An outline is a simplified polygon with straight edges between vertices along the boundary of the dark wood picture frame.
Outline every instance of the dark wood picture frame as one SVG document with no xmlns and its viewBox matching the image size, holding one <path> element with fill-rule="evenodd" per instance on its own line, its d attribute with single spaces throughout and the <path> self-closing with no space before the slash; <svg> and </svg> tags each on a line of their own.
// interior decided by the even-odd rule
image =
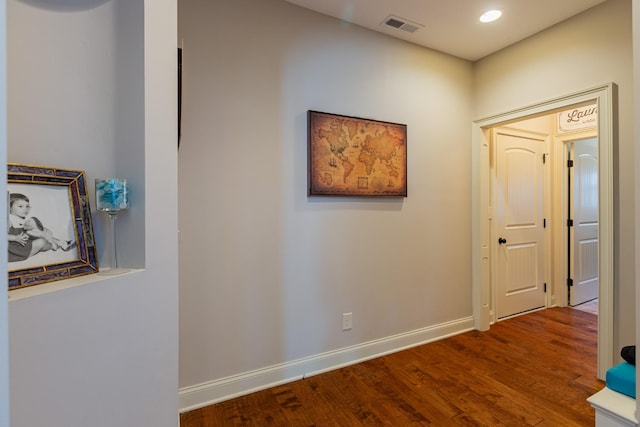
<svg viewBox="0 0 640 427">
<path fill-rule="evenodd" d="M 308 110 L 307 114 L 308 128 L 308 196 L 391 197 L 407 197 L 407 126 L 402 124 Z"/>
<path fill-rule="evenodd" d="M 26 259 L 16 259 L 11 246 L 9 247 L 8 284 L 9 290 L 17 289 L 99 272 L 98 271 L 97 249 L 95 244 L 90 206 L 86 183 L 85 173 L 81 171 L 42 166 L 35 166 L 9 163 L 7 167 L 8 189 L 8 204 L 9 234 L 27 233 L 25 226 L 21 231 L 19 226 L 12 225 L 11 202 L 25 195 L 30 208 L 29 218 L 39 218 L 39 228 L 48 230 L 47 237 L 29 237 L 29 239 L 46 239 L 48 249 L 26 255 Z M 30 243 L 35 247 L 35 242 Z"/>
</svg>

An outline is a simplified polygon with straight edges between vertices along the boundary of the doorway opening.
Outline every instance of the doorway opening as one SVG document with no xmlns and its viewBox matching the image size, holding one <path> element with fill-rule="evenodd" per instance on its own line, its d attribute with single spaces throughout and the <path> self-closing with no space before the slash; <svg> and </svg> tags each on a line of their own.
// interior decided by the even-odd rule
<svg viewBox="0 0 640 427">
<path fill-rule="evenodd" d="M 498 154 L 494 149 L 496 129 L 506 129 L 504 133 L 506 139 L 512 138 L 514 131 L 508 127 L 518 122 L 553 114 L 579 106 L 596 105 L 598 112 L 596 136 L 597 142 L 597 238 L 588 241 L 596 251 L 598 283 L 598 377 L 602 379 L 614 360 L 613 337 L 613 151 L 616 88 L 613 83 L 599 87 L 473 122 L 472 160 L 474 181 L 472 191 L 473 229 L 473 303 L 475 327 L 480 330 L 486 330 L 498 319 L 496 282 L 500 276 L 499 257 L 504 255 L 509 237 L 496 235 L 495 222 L 501 221 L 498 203 L 495 196 L 496 190 L 492 166 Z M 537 197 L 541 214 L 535 217 L 523 214 L 513 223 L 524 224 L 539 224 L 542 230 L 542 250 L 526 244 L 513 246 L 514 259 L 518 262 L 515 270 L 524 278 L 533 277 L 534 273 L 526 262 L 534 255 L 542 257 L 543 269 L 535 272 L 544 276 L 547 289 L 552 287 L 553 291 L 545 293 L 540 308 L 569 305 L 569 292 L 563 270 L 570 269 L 569 263 L 562 263 L 567 268 L 550 268 L 555 261 L 550 258 L 551 253 L 569 253 L 566 237 L 563 250 L 548 245 L 562 245 L 553 233 L 565 233 L 558 226 L 544 229 L 545 221 L 550 220 L 551 224 L 558 225 L 562 220 L 562 211 L 567 218 L 568 210 L 552 209 L 550 194 Z M 567 143 L 577 141 L 576 134 L 571 134 L 564 143 L 551 146 L 549 140 L 537 137 L 541 155 L 560 159 L 568 156 Z M 531 161 L 539 147 L 513 153 L 512 168 L 533 168 Z M 524 193 L 533 191 L 538 182 L 516 181 L 511 188 Z M 548 181 L 557 172 L 540 169 L 537 177 L 547 188 L 551 188 Z M 512 231 L 517 227 L 509 228 L 508 220 L 503 232 Z M 520 138 L 530 139 L 531 135 L 515 135 Z M 515 234 L 511 234 L 514 244 L 519 237 Z M 507 141 L 505 146 L 507 150 L 511 142 Z"/>
</svg>

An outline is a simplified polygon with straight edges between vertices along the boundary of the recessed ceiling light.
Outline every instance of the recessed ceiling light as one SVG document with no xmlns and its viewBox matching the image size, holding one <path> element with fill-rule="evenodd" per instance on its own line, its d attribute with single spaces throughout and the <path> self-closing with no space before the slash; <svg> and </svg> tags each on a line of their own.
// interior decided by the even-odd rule
<svg viewBox="0 0 640 427">
<path fill-rule="evenodd" d="M 486 23 L 494 21 L 501 17 L 502 13 L 500 10 L 491 10 L 486 12 L 480 17 L 480 21 L 484 23 Z"/>
</svg>

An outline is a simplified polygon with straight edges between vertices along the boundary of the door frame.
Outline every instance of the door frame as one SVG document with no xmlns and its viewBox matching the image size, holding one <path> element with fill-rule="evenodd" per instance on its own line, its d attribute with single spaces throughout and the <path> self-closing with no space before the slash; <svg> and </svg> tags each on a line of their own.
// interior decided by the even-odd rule
<svg viewBox="0 0 640 427">
<path fill-rule="evenodd" d="M 583 103 L 597 103 L 599 112 L 598 116 L 599 208 L 599 270 L 600 276 L 599 299 L 597 367 L 598 378 L 604 379 L 608 368 L 613 366 L 614 357 L 613 340 L 613 288 L 614 284 L 613 257 L 614 246 L 613 161 L 613 149 L 615 137 L 617 87 L 613 82 L 590 89 L 478 120 L 472 123 L 472 287 L 474 327 L 479 330 L 489 330 L 491 322 L 492 299 L 491 290 L 491 253 L 492 249 L 491 228 L 490 128 L 537 115 L 547 114 Z"/>
</svg>

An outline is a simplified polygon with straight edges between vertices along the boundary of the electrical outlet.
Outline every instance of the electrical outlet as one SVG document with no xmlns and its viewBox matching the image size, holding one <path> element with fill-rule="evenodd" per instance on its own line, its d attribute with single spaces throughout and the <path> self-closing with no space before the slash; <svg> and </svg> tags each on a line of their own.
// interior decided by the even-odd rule
<svg viewBox="0 0 640 427">
<path fill-rule="evenodd" d="M 348 313 L 343 313 L 342 324 L 342 330 L 344 331 L 351 330 L 352 328 L 352 313 L 350 312 Z"/>
</svg>

